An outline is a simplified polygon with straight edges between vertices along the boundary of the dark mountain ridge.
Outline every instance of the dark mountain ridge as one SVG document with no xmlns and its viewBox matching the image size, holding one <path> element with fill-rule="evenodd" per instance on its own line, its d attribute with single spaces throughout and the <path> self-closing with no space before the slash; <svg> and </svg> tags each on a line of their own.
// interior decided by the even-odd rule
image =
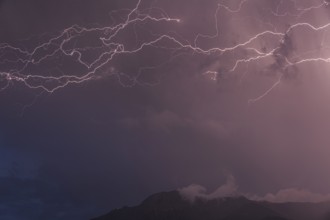
<svg viewBox="0 0 330 220">
<path fill-rule="evenodd" d="M 229 197 L 209 200 L 202 198 L 197 198 L 192 202 L 182 197 L 178 191 L 165 192 L 159 193 L 150 196 L 139 205 L 134 207 L 125 207 L 120 209 L 116 209 L 105 215 L 92 220 L 330 220 L 330 202 L 316 203 L 274 203 L 258 201 L 253 201 L 241 196 L 239 197 Z"/>
</svg>

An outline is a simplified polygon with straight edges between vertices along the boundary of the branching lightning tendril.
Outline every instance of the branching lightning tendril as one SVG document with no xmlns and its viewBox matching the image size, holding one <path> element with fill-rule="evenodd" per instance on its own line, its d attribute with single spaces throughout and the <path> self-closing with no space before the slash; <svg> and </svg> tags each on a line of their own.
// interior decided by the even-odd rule
<svg viewBox="0 0 330 220">
<path fill-rule="evenodd" d="M 299 6 L 294 0 L 290 0 L 292 6 L 296 10 L 286 11 L 282 9 L 285 0 L 279 0 L 277 6 L 269 12 L 278 17 L 290 16 L 295 18 L 297 22 L 289 26 L 283 31 L 278 31 L 274 25 L 270 24 L 272 28 L 253 34 L 247 39 L 228 47 L 209 47 L 201 46 L 200 41 L 217 38 L 222 34 L 218 24 L 218 15 L 222 13 L 237 14 L 250 4 L 250 0 L 241 0 L 234 8 L 223 3 L 219 3 L 214 15 L 215 21 L 215 34 L 206 34 L 200 33 L 195 36 L 193 42 L 184 39 L 173 31 L 163 34 L 155 34 L 150 29 L 145 41 L 137 40 L 135 45 L 127 45 L 120 39 L 128 29 L 134 28 L 138 24 L 162 25 L 166 24 L 175 27 L 184 22 L 184 18 L 173 18 L 167 15 L 162 9 L 152 7 L 146 10 L 141 9 L 142 0 L 138 0 L 135 6 L 127 11 L 124 21 L 110 26 L 94 27 L 85 27 L 74 25 L 65 29 L 31 49 L 27 49 L 6 43 L 0 43 L 0 92 L 18 83 L 22 84 L 28 88 L 50 93 L 73 84 L 78 84 L 108 76 L 113 76 L 117 77 L 122 86 L 147 85 L 154 84 L 143 80 L 141 76 L 144 72 L 159 68 L 172 62 L 178 57 L 187 54 L 198 54 L 204 56 L 216 55 L 220 56 L 225 54 L 245 50 L 245 56 L 233 60 L 233 64 L 228 70 L 228 74 L 235 72 L 241 65 L 260 61 L 267 58 L 279 59 L 283 70 L 278 79 L 269 89 L 259 96 L 248 101 L 252 103 L 262 99 L 280 84 L 287 68 L 310 62 L 330 62 L 330 57 L 314 57 L 304 58 L 298 55 L 294 59 L 286 56 L 279 52 L 290 34 L 300 28 L 308 29 L 314 32 L 327 31 L 330 27 L 330 23 L 316 25 L 306 22 L 299 22 L 300 18 L 308 12 L 325 8 L 330 4 L 326 1 L 321 1 L 317 4 L 306 7 Z M 170 57 L 162 62 L 156 64 L 141 66 L 136 70 L 136 74 L 127 74 L 118 70 L 114 67 L 115 59 L 122 56 L 131 55 L 136 55 L 151 49 L 170 51 Z M 79 74 L 71 69 L 58 66 L 48 72 L 40 71 L 38 67 L 49 61 L 67 59 L 79 68 Z M 262 38 L 268 38 L 275 39 L 277 46 L 266 51 L 259 47 L 255 47 L 254 42 Z M 79 41 L 83 41 L 86 36 L 95 38 L 96 44 L 79 46 Z M 217 80 L 219 72 L 213 69 L 209 69 L 200 74 L 210 75 L 212 80 Z M 90 53 L 95 54 L 91 59 L 86 59 Z"/>
</svg>

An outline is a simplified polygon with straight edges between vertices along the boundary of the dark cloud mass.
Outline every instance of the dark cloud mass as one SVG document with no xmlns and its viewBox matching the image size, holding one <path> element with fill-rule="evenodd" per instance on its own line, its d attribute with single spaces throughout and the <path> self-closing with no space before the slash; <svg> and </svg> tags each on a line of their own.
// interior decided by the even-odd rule
<svg viewBox="0 0 330 220">
<path fill-rule="evenodd" d="M 113 30 L 87 31 L 80 27 L 91 28 L 114 27 L 125 22 L 129 13 L 136 7 L 138 1 L 74 0 L 43 1 L 2 0 L 0 4 L 0 152 L 0 219 L 87 219 L 107 212 L 112 208 L 136 204 L 149 194 L 174 189 L 181 189 L 191 198 L 197 195 L 211 198 L 240 193 L 257 200 L 264 199 L 271 201 L 320 201 L 329 198 L 330 189 L 329 156 L 330 103 L 329 46 L 329 6 L 327 2 L 315 0 L 218 0 L 142 0 L 137 10 L 132 13 L 132 19 L 143 19 L 147 14 L 153 18 L 179 18 L 175 21 L 148 19 L 125 26 L 103 45 L 101 40 L 113 34 Z M 110 61 L 84 80 L 72 82 L 85 74 L 87 68 L 82 62 L 99 64 L 118 52 Z M 29 51 L 61 33 L 65 34 L 31 55 L 23 54 L 24 50 Z M 151 42 L 163 35 L 172 37 L 152 43 L 133 53 L 124 53 L 138 49 L 144 42 Z M 222 52 L 219 48 L 233 48 Z M 30 60 L 28 66 L 21 60 Z M 58 47 L 63 50 L 52 54 Z M 73 28 L 66 32 L 61 32 L 69 27 Z M 95 61 L 102 54 L 107 54 Z"/>
</svg>

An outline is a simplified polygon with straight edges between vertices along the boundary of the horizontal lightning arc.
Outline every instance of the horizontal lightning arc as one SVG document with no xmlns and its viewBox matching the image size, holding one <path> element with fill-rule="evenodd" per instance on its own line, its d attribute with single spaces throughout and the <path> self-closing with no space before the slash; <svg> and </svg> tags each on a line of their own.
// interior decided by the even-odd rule
<svg viewBox="0 0 330 220">
<path fill-rule="evenodd" d="M 182 23 L 182 19 L 169 17 L 161 8 L 162 12 L 157 16 L 145 12 L 141 13 L 140 7 L 143 0 L 138 0 L 134 8 L 128 10 L 124 21 L 120 23 L 110 26 L 96 27 L 82 27 L 78 25 L 73 25 L 63 30 L 58 34 L 41 43 L 32 49 L 28 50 L 5 43 L 0 43 L 0 61 L 2 68 L 0 66 L 0 91 L 4 91 L 16 82 L 23 83 L 28 89 L 40 89 L 47 93 L 51 93 L 73 84 L 79 84 L 99 78 L 98 74 L 102 69 L 111 65 L 115 58 L 127 55 L 134 55 L 146 51 L 146 48 L 165 49 L 183 54 L 187 51 L 207 56 L 213 54 L 223 55 L 225 53 L 241 50 L 249 51 L 244 58 L 233 60 L 233 65 L 228 72 L 234 72 L 241 64 L 254 62 L 274 56 L 279 49 L 285 37 L 298 28 L 307 28 L 313 31 L 320 31 L 330 28 L 330 22 L 321 26 L 316 26 L 306 22 L 300 23 L 298 22 L 290 26 L 283 32 L 267 30 L 257 33 L 246 40 L 229 47 L 218 47 L 204 48 L 197 43 L 201 39 L 212 39 L 217 38 L 221 34 L 218 25 L 218 15 L 222 9 L 230 13 L 240 13 L 243 8 L 251 1 L 247 0 L 241 0 L 236 8 L 232 8 L 224 4 L 219 3 L 214 15 L 215 23 L 215 33 L 210 35 L 200 33 L 196 35 L 193 43 L 169 33 L 160 35 L 150 34 L 150 40 L 146 40 L 131 48 L 123 43 L 117 41 L 124 31 L 135 25 L 143 23 L 159 24 L 160 25 L 165 23 L 174 24 Z M 76 64 L 81 66 L 85 71 L 79 75 L 71 74 L 67 71 L 63 70 L 63 74 L 59 76 L 55 75 L 48 75 L 38 72 L 34 72 L 28 69 L 32 66 L 36 67 L 57 57 L 67 57 L 72 59 Z M 115 71 L 111 68 L 107 68 L 108 72 L 107 75 L 112 75 L 118 77 L 119 83 L 123 86 L 133 86 L 134 84 L 149 85 L 149 83 L 140 81 L 138 78 L 143 70 L 156 68 L 152 66 L 140 67 L 137 76 L 131 78 L 132 84 L 125 84 L 121 78 L 123 73 Z M 270 37 L 278 39 L 278 46 L 265 52 L 251 46 L 257 40 Z M 94 34 L 99 37 L 95 39 L 102 45 L 81 47 L 75 46 L 74 42 L 86 36 L 88 34 Z M 308 62 L 316 62 L 320 61 L 330 63 L 330 58 L 324 58 L 318 57 L 306 59 L 301 59 L 294 62 L 284 57 L 286 63 L 284 68 Z M 300 15 L 309 11 L 319 9 L 330 4 L 324 1 L 316 5 L 305 8 L 298 8 L 296 2 L 291 0 L 295 6 Z M 258 101 L 268 95 L 281 82 L 281 76 L 265 93 L 256 98 L 249 101 L 251 103 Z M 84 61 L 83 58 L 92 48 L 96 51 L 101 51 L 99 55 L 91 61 Z M 211 70 L 206 70 L 205 73 L 212 74 L 212 79 L 216 80 L 218 75 L 217 71 Z M 273 14 L 276 16 L 286 16 L 279 13 L 279 8 L 283 1 L 280 2 L 276 10 Z M 20 67 L 7 70 L 3 67 L 8 66 L 12 66 L 13 63 Z M 164 46 L 164 42 L 171 42 L 174 46 L 170 47 Z M 15 58 L 8 59 L 7 54 L 12 54 Z M 175 54 L 169 60 L 171 61 L 177 59 Z"/>
</svg>

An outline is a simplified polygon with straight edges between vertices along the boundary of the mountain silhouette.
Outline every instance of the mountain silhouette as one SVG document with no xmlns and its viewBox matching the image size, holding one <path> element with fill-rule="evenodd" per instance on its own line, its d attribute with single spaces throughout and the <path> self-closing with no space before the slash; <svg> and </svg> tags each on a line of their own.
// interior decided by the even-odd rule
<svg viewBox="0 0 330 220">
<path fill-rule="evenodd" d="M 150 196 L 139 205 L 134 207 L 126 207 L 113 210 L 109 213 L 92 220 L 330 220 L 330 202 L 316 203 L 274 203 L 250 200 L 244 197 L 231 197 L 207 200 L 202 198 L 196 198 L 194 202 L 189 201 L 181 196 L 178 191 L 165 192 L 159 193 Z"/>
</svg>

